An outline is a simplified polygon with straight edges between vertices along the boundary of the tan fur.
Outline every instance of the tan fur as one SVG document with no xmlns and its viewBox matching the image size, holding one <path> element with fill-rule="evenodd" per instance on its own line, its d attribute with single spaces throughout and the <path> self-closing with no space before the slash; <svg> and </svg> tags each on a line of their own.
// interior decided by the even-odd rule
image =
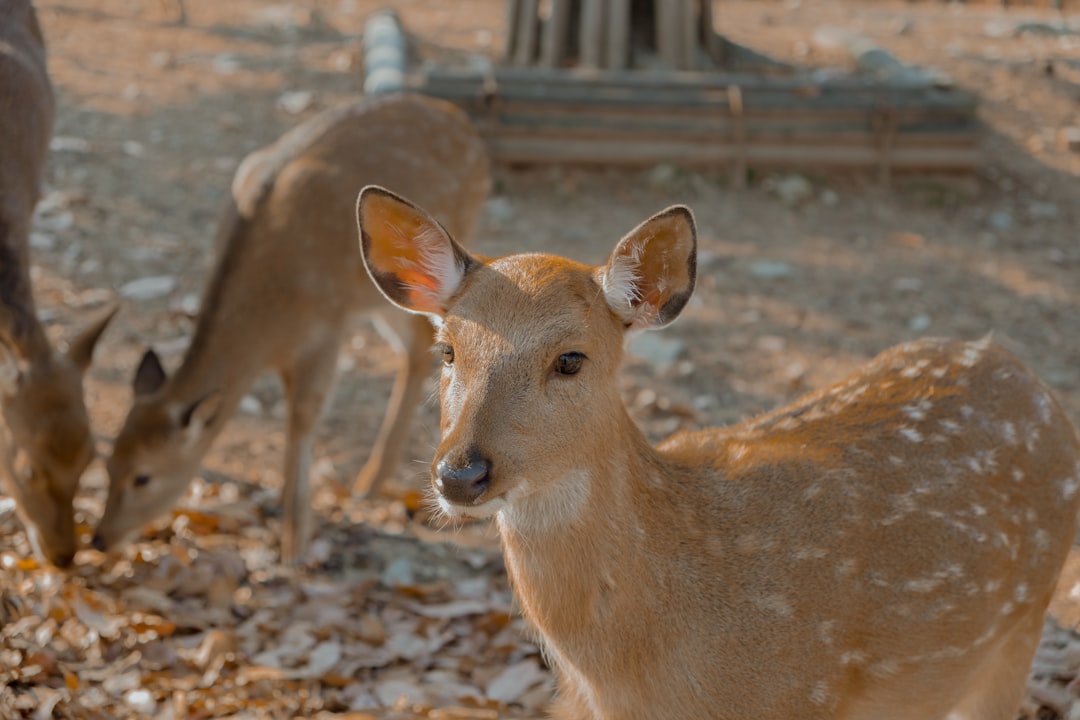
<svg viewBox="0 0 1080 720">
<path fill-rule="evenodd" d="M 191 345 L 175 375 L 167 380 L 155 357 L 147 356 L 136 377 L 136 396 L 108 464 L 110 484 L 107 506 L 94 540 L 97 547 L 110 548 L 170 508 L 186 490 L 203 457 L 258 374 L 273 368 L 283 379 L 288 405 L 283 501 L 282 558 L 289 562 L 302 559 L 312 530 L 308 479 L 314 429 L 331 388 L 339 349 L 358 315 L 372 312 L 400 355 L 400 368 L 385 417 L 371 455 L 356 483 L 357 493 L 372 492 L 396 467 L 430 367 L 430 326 L 422 320 L 387 307 L 366 276 L 356 249 L 355 196 L 364 183 L 377 181 L 427 199 L 439 219 L 456 232 L 471 234 L 489 190 L 488 162 L 481 139 L 463 113 L 448 103 L 418 96 L 402 95 L 354 103 L 316 116 L 243 161 L 233 183 L 233 197 L 219 229 L 219 255 L 206 290 Z"/>
<path fill-rule="evenodd" d="M 77 550 L 72 504 L 80 476 L 95 454 L 83 397 L 82 379 L 95 344 L 112 313 L 104 315 L 73 341 L 67 353 L 55 352 L 37 316 L 30 277 L 29 236 L 33 213 L 42 187 L 55 110 L 52 89 L 47 72 L 44 39 L 32 5 L 25 0 L 0 0 L 0 419 L 0 484 L 13 498 L 37 553 L 58 566 L 67 566 Z"/>
<path fill-rule="evenodd" d="M 626 325 L 670 322 L 693 285 L 693 228 L 688 211 L 673 208 L 624 237 L 606 267 L 591 268 L 549 255 L 516 255 L 488 261 L 466 256 L 460 285 L 438 290 L 451 299 L 433 312 L 446 359 L 441 381 L 442 437 L 433 466 L 433 483 L 450 517 L 495 515 L 514 588 L 561 679 L 553 716 L 562 720 L 761 719 L 784 720 L 1012 720 L 1022 695 L 1048 601 L 1074 534 L 1080 495 L 1080 437 L 1048 389 L 1013 356 L 992 343 L 930 339 L 889 348 L 850 378 L 763 416 L 732 427 L 679 434 L 652 448 L 628 416 L 616 380 Z M 360 196 L 363 249 L 385 246 L 388 234 L 378 229 L 388 193 L 368 188 Z M 587 356 L 576 375 L 553 372 L 567 352 Z M 628 271 L 625 258 L 636 255 L 644 266 Z"/>
</svg>

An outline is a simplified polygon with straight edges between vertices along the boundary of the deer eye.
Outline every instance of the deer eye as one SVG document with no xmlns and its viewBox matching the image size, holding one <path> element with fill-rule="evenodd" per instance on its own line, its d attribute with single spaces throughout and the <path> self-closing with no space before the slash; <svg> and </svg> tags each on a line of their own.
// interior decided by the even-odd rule
<svg viewBox="0 0 1080 720">
<path fill-rule="evenodd" d="M 449 366 L 453 364 L 454 360 L 454 348 L 448 344 L 442 344 L 440 349 L 442 361 L 445 366 Z"/>
<path fill-rule="evenodd" d="M 568 376 L 579 372 L 586 357 L 583 353 L 576 352 L 561 354 L 555 364 L 555 373 Z"/>
<path fill-rule="evenodd" d="M 142 487 L 147 485 L 150 481 L 150 476 L 145 474 L 135 475 L 133 482 L 134 487 Z"/>
</svg>

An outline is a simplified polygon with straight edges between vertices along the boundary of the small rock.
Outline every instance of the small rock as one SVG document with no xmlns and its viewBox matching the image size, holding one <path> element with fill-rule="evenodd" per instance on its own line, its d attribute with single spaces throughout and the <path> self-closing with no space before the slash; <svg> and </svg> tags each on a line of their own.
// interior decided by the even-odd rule
<svg viewBox="0 0 1080 720">
<path fill-rule="evenodd" d="M 49 234 L 34 232 L 30 233 L 30 246 L 35 249 L 40 250 L 52 250 L 56 244 L 56 240 L 55 236 Z"/>
<path fill-rule="evenodd" d="M 498 222 L 507 222 L 513 219 L 515 214 L 515 210 L 511 202 L 508 198 L 501 196 L 496 196 L 491 198 L 486 202 L 485 207 L 487 214 L 494 220 Z"/>
<path fill-rule="evenodd" d="M 998 210 L 991 213 L 987 219 L 988 225 L 995 230 L 1001 231 L 1010 230 L 1013 226 L 1013 217 L 1008 211 L 1002 210 Z"/>
<path fill-rule="evenodd" d="M 895 290 L 903 292 L 920 292 L 924 285 L 923 281 L 919 278 L 915 277 L 899 277 L 894 280 L 893 285 Z"/>
<path fill-rule="evenodd" d="M 315 94 L 310 91 L 303 90 L 299 91 L 292 91 L 284 93 L 277 99 L 277 106 L 281 109 L 290 114 L 299 114 L 312 107 L 315 100 Z"/>
<path fill-rule="evenodd" d="M 830 189 L 824 189 L 820 195 L 820 200 L 822 204 L 828 207 L 835 207 L 839 202 L 839 195 L 834 191 Z"/>
<path fill-rule="evenodd" d="M 145 149 L 143 145 L 137 141 L 129 140 L 122 143 L 121 147 L 123 152 L 129 156 L 134 157 L 142 157 L 145 153 Z"/>
<path fill-rule="evenodd" d="M 251 395 L 246 395 L 241 398 L 238 409 L 241 413 L 249 415 L 258 416 L 263 414 L 263 405 L 257 398 Z"/>
<path fill-rule="evenodd" d="M 646 181 L 650 188 L 657 190 L 671 190 L 673 187 L 678 177 L 679 171 L 677 167 L 670 163 L 662 163 L 655 166 L 646 173 Z"/>
<path fill-rule="evenodd" d="M 406 558 L 397 558 L 389 563 L 382 573 L 381 581 L 386 587 L 392 587 L 410 586 L 415 584 L 415 573 L 413 569 L 411 561 Z"/>
<path fill-rule="evenodd" d="M 187 293 L 180 298 L 173 304 L 171 309 L 175 312 L 191 317 L 195 317 L 199 310 L 201 304 L 199 295 L 195 293 Z"/>
<path fill-rule="evenodd" d="M 920 314 L 910 319 L 908 325 L 910 331 L 917 333 L 925 332 L 932 324 L 932 320 L 930 316 L 926 314 Z"/>
<path fill-rule="evenodd" d="M 994 19 L 985 23 L 983 29 L 983 34 L 985 37 L 998 39 L 1008 37 L 1014 34 L 1016 30 L 1015 24 L 1006 20 Z"/>
<path fill-rule="evenodd" d="M 789 175 L 778 179 L 773 184 L 773 191 L 784 204 L 790 207 L 794 207 L 803 203 L 813 196 L 813 186 L 807 179 L 800 175 Z"/>
<path fill-rule="evenodd" d="M 124 284 L 119 290 L 120 295 L 125 298 L 135 300 L 149 300 L 167 295 L 175 289 L 177 282 L 174 276 L 163 275 L 140 278 Z"/>
<path fill-rule="evenodd" d="M 642 333 L 634 337 L 627 348 L 630 352 L 656 367 L 663 367 L 671 364 L 681 357 L 686 349 L 686 343 L 677 338 L 669 338 L 653 333 Z"/>
<path fill-rule="evenodd" d="M 216 56 L 212 62 L 213 71 L 218 74 L 225 75 L 233 74 L 240 70 L 242 65 L 241 61 L 237 56 L 225 54 Z"/>
<path fill-rule="evenodd" d="M 1041 201 L 1031 201 L 1028 206 L 1028 213 L 1031 218 L 1037 220 L 1053 220 L 1058 218 L 1060 214 L 1058 206 L 1054 203 Z"/>
<path fill-rule="evenodd" d="M 794 268 L 788 263 L 782 261 L 764 260 L 755 260 L 749 264 L 749 271 L 752 276 L 759 279 L 770 280 L 783 278 L 791 276 L 794 272 Z"/>
<path fill-rule="evenodd" d="M 702 412 L 714 409 L 719 406 L 719 401 L 715 396 L 709 395 L 699 395 L 693 398 L 692 404 L 694 409 Z"/>
<path fill-rule="evenodd" d="M 153 716 L 158 708 L 151 692 L 145 689 L 140 688 L 129 690 L 124 696 L 124 700 L 126 704 L 138 713 L 145 715 Z"/>
<path fill-rule="evenodd" d="M 62 136 L 54 136 L 50 142 L 50 150 L 53 152 L 64 152 L 89 153 L 92 148 L 90 142 L 82 138 Z"/>
</svg>

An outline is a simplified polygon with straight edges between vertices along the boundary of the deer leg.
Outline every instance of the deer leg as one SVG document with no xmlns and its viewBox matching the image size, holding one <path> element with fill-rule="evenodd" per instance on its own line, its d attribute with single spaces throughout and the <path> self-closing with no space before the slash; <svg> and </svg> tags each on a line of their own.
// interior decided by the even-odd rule
<svg viewBox="0 0 1080 720">
<path fill-rule="evenodd" d="M 379 331 L 393 346 L 399 357 L 399 367 L 385 414 L 369 458 L 360 472 L 354 486 L 354 493 L 361 496 L 377 492 L 381 483 L 395 471 L 400 460 L 415 411 L 423 397 L 425 382 L 431 370 L 431 357 L 429 351 L 432 340 L 432 328 L 429 322 L 421 316 L 391 311 L 378 315 L 376 325 Z"/>
<path fill-rule="evenodd" d="M 281 541 L 281 559 L 284 564 L 294 564 L 304 560 L 313 531 L 313 513 L 309 475 L 311 463 L 315 430 L 333 385 L 341 336 L 334 334 L 304 348 L 282 375 L 288 405 L 284 475 L 282 493 L 283 530 Z"/>
</svg>

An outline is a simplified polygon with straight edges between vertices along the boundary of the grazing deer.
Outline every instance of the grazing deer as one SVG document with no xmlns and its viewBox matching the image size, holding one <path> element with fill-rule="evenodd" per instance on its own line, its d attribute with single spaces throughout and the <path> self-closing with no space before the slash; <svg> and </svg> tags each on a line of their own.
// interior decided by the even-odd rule
<svg viewBox="0 0 1080 720">
<path fill-rule="evenodd" d="M 33 214 L 42 187 L 56 104 L 47 71 L 44 38 L 33 7 L 28 0 L 0 0 L 0 486 L 13 497 L 35 553 L 62 568 L 70 565 L 77 547 L 72 503 L 80 477 L 95 455 L 83 394 L 83 376 L 90 363 L 94 346 L 113 313 L 105 314 L 72 342 L 66 353 L 55 352 L 37 316 L 30 277 L 29 237 Z"/>
<path fill-rule="evenodd" d="M 154 351 L 146 352 L 134 376 L 134 402 L 107 461 L 110 480 L 106 509 L 94 536 L 94 546 L 106 550 L 169 509 L 183 495 L 204 456 L 257 376 L 269 368 L 280 373 L 288 403 L 283 495 L 282 560 L 289 563 L 303 559 L 313 529 L 309 476 L 314 430 L 332 385 L 339 351 L 358 315 L 375 314 L 376 324 L 400 355 L 399 371 L 375 446 L 355 485 L 358 493 L 372 492 L 396 467 L 431 367 L 431 326 L 421 318 L 389 308 L 369 281 L 355 248 L 355 199 L 358 189 L 375 180 L 425 199 L 448 228 L 467 235 L 473 231 L 489 189 L 488 161 L 482 140 L 463 112 L 444 101 L 404 94 L 364 101 L 323 112 L 242 161 L 233 182 L 231 200 L 219 228 L 217 261 L 206 288 L 193 338 L 178 370 L 168 379 Z"/>
<path fill-rule="evenodd" d="M 440 388 L 442 437 L 431 469 L 439 506 L 450 518 L 495 516 L 513 585 L 561 678 L 553 716 L 565 720 L 762 718 L 780 720 L 1014 720 L 1043 624 L 1043 616 L 1074 534 L 1080 495 L 1080 438 L 1047 387 L 1010 354 L 988 341 L 924 340 L 889 349 L 852 376 L 793 404 L 729 428 L 680 433 L 652 448 L 624 409 L 616 379 L 626 331 L 662 327 L 675 319 L 691 295 L 695 279 L 695 225 L 687 207 L 674 206 L 643 222 L 619 242 L 604 267 L 589 267 L 558 257 L 533 253 L 486 260 L 469 255 L 445 229 L 416 206 L 378 187 L 367 187 L 358 204 L 362 254 L 371 277 L 393 304 L 433 318 L 443 365 Z"/>
</svg>

